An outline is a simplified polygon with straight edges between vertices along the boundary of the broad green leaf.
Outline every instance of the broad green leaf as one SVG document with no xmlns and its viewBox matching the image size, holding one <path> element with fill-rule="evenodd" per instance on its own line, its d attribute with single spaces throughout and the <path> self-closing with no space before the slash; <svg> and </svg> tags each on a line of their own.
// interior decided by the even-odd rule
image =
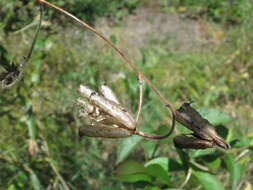
<svg viewBox="0 0 253 190">
<path fill-rule="evenodd" d="M 191 153 L 191 157 L 194 158 L 196 158 L 202 156 L 211 154 L 215 152 L 215 150 L 213 149 L 205 149 L 203 150 L 197 150 Z"/>
<path fill-rule="evenodd" d="M 169 171 L 164 170 L 161 165 L 156 164 L 152 164 L 147 167 L 147 171 L 149 175 L 155 177 L 157 182 L 160 184 L 165 184 L 169 185 L 170 183 L 170 176 L 168 172 Z"/>
<path fill-rule="evenodd" d="M 116 164 L 120 163 L 121 162 L 132 152 L 137 145 L 143 138 L 139 136 L 134 136 L 127 138 L 123 140 L 119 148 L 119 151 L 117 155 L 117 159 Z"/>
<path fill-rule="evenodd" d="M 237 140 L 236 139 L 235 145 L 234 143 L 233 147 L 238 148 L 245 146 L 249 146 L 253 145 L 253 137 L 243 137 L 245 138 L 241 138 Z"/>
<path fill-rule="evenodd" d="M 225 162 L 228 170 L 230 174 L 230 183 L 232 187 L 232 189 L 236 189 L 236 187 L 242 176 L 244 171 L 244 167 L 240 164 L 238 164 L 235 160 L 234 156 L 230 154 L 227 154 L 224 159 Z"/>
<path fill-rule="evenodd" d="M 115 178 L 121 181 L 126 182 L 133 183 L 142 181 L 147 182 L 151 182 L 152 180 L 152 179 L 149 175 L 140 173 L 136 173 L 138 174 L 121 175 L 117 175 Z"/>
<path fill-rule="evenodd" d="M 133 160 L 129 160 L 121 164 L 120 165 L 116 170 L 116 174 L 124 175 L 128 174 L 141 173 L 145 173 L 146 171 L 146 170 L 143 164 L 140 163 Z"/>
<path fill-rule="evenodd" d="M 157 178 L 158 181 L 165 184 L 169 184 L 170 181 L 169 180 L 170 177 L 168 171 L 168 165 L 169 161 L 167 157 L 158 157 L 160 158 L 156 158 L 146 163 L 145 166 L 150 175 L 151 175 Z"/>
<path fill-rule="evenodd" d="M 223 185 L 222 184 L 215 176 L 208 173 L 199 171 L 193 170 L 193 174 L 197 179 L 201 186 L 206 190 L 225 190 Z"/>
<path fill-rule="evenodd" d="M 223 125 L 227 123 L 232 121 L 232 118 L 227 114 L 223 112 L 217 110 L 213 108 L 203 107 L 205 108 L 202 108 L 198 109 L 199 113 L 212 124 L 215 125 Z"/>
<path fill-rule="evenodd" d="M 147 170 L 141 163 L 132 160 L 128 160 L 130 161 L 127 161 L 122 164 L 117 168 L 115 178 L 122 181 L 126 182 L 130 182 L 145 181 L 149 182 L 151 181 L 151 177 L 148 175 Z"/>
<path fill-rule="evenodd" d="M 160 157 L 153 159 L 145 164 L 145 167 L 147 167 L 154 164 L 160 165 L 166 172 L 168 169 L 169 159 L 166 157 Z"/>
</svg>

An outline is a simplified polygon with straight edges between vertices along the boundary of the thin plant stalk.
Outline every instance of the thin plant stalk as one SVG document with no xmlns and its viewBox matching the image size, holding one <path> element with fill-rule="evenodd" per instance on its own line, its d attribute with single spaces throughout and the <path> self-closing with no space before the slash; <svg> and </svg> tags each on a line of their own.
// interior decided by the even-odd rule
<svg viewBox="0 0 253 190">
<path fill-rule="evenodd" d="M 163 103 L 167 107 L 170 109 L 173 114 L 177 112 L 176 111 L 174 107 L 170 104 L 168 100 L 164 97 L 162 95 L 159 91 L 153 84 L 140 70 L 124 53 L 109 40 L 96 30 L 92 27 L 70 13 L 59 7 L 45 0 L 37 0 L 38 2 L 55 9 L 60 12 L 66 15 L 86 28 L 94 33 L 99 37 L 103 39 L 106 43 L 116 51 L 122 58 L 134 71 L 137 76 L 144 80 L 147 84 L 155 93 L 160 99 Z"/>
</svg>

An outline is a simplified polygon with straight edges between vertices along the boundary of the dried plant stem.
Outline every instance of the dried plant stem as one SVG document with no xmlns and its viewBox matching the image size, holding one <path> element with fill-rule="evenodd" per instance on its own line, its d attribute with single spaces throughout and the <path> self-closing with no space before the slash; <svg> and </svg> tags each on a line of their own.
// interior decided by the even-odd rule
<svg viewBox="0 0 253 190">
<path fill-rule="evenodd" d="M 97 31 L 95 29 L 76 17 L 72 14 L 57 6 L 44 0 L 37 0 L 38 2 L 46 5 L 57 10 L 66 15 L 75 21 L 79 23 L 86 28 L 94 33 L 101 38 L 107 43 L 109 44 L 109 46 L 116 50 L 116 51 L 123 59 L 134 71 L 137 76 L 142 78 L 147 84 L 156 94 L 161 100 L 163 103 L 165 105 L 171 110 L 173 114 L 177 111 L 173 108 L 173 107 L 168 101 L 167 99 L 163 97 L 159 91 L 145 75 L 141 73 L 141 72 L 133 62 L 131 62 L 131 60 L 127 58 L 127 56 L 118 48 L 109 40 L 100 33 Z"/>
<path fill-rule="evenodd" d="M 139 99 L 138 108 L 135 120 L 136 124 L 137 125 L 140 115 L 143 102 L 143 83 L 141 78 L 139 76 L 138 80 L 139 84 Z"/>
<path fill-rule="evenodd" d="M 187 174 L 185 180 L 180 186 L 178 189 L 182 189 L 186 186 L 189 181 L 192 174 L 192 170 L 190 167 L 187 172 Z"/>
</svg>

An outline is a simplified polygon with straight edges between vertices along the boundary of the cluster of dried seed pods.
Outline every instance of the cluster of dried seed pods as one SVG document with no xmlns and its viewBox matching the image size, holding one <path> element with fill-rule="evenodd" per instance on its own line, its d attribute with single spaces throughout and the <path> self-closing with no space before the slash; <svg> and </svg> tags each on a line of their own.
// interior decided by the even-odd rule
<svg viewBox="0 0 253 190">
<path fill-rule="evenodd" d="M 230 145 L 221 137 L 217 134 L 213 125 L 207 120 L 202 117 L 195 109 L 190 106 L 190 103 L 184 103 L 180 108 L 175 111 L 175 119 L 184 126 L 193 131 L 193 134 L 189 135 L 184 135 L 178 136 L 174 138 L 174 143 L 177 147 L 182 148 L 202 149 L 209 148 L 213 147 L 215 145 L 225 149 L 229 149 Z"/>
<path fill-rule="evenodd" d="M 142 93 L 140 93 L 140 101 L 138 110 L 136 118 L 134 118 L 128 109 L 122 105 L 113 91 L 106 85 L 102 85 L 99 90 L 101 94 L 99 94 L 93 90 L 86 86 L 80 85 L 78 92 L 84 98 L 80 98 L 77 100 L 78 104 L 81 108 L 79 114 L 80 117 L 84 117 L 90 119 L 90 124 L 80 128 L 79 132 L 80 136 L 98 137 L 111 138 L 117 138 L 128 137 L 134 134 L 142 136 L 153 139 L 159 139 L 164 138 L 168 136 L 172 133 L 174 127 L 174 123 L 172 128 L 166 135 L 160 136 L 153 135 L 147 134 L 137 129 L 137 124 L 141 108 L 142 97 Z M 140 84 L 140 92 L 142 92 L 142 87 Z"/>
<path fill-rule="evenodd" d="M 230 148 L 230 145 L 216 133 L 214 127 L 193 108 L 190 105 L 190 103 L 185 103 L 173 113 L 173 124 L 171 129 L 165 136 L 156 136 L 143 133 L 137 129 L 137 123 L 141 107 L 141 102 L 139 106 L 136 118 L 135 120 L 131 113 L 123 106 L 121 104 L 114 92 L 107 86 L 103 84 L 100 88 L 101 95 L 88 87 L 80 84 L 78 91 L 85 99 L 79 98 L 77 101 L 81 108 L 79 113 L 80 117 L 84 117 L 90 119 L 90 124 L 80 128 L 79 133 L 81 137 L 86 136 L 92 137 L 115 138 L 119 138 L 128 137 L 134 134 L 153 139 L 160 139 L 168 137 L 173 131 L 176 120 L 194 132 L 192 134 L 176 136 L 174 139 L 175 146 L 179 148 L 200 149 L 210 148 L 216 145 L 222 148 L 226 149 Z M 142 93 L 140 93 L 140 103 L 142 99 Z M 140 86 L 140 92 L 142 91 Z"/>
</svg>

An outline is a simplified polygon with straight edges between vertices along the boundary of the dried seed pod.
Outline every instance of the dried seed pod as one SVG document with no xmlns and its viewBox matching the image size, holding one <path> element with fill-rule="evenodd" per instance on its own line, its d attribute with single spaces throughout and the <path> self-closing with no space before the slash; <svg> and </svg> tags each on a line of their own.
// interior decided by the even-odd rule
<svg viewBox="0 0 253 190">
<path fill-rule="evenodd" d="M 83 109 L 82 110 L 88 114 L 92 113 L 94 111 L 95 107 L 86 101 L 81 99 L 82 98 L 78 98 L 77 100 L 77 104 L 81 106 Z"/>
<path fill-rule="evenodd" d="M 97 107 L 103 111 L 105 113 L 111 116 L 112 116 L 113 119 L 119 121 L 116 123 L 120 123 L 130 130 L 134 130 L 136 128 L 135 123 L 135 121 L 132 116 L 128 113 L 124 107 L 112 101 L 107 99 L 104 97 L 97 94 L 97 93 L 86 86 L 82 85 L 80 85 L 79 90 L 80 93 L 90 100 L 91 104 Z"/>
<path fill-rule="evenodd" d="M 96 137 L 113 138 L 119 138 L 128 137 L 132 135 L 132 132 L 126 129 L 122 128 L 105 125 L 100 123 L 96 123 L 95 125 L 90 125 L 83 127 L 82 126 L 79 130 L 79 133 L 80 137 L 86 136 L 91 137 Z"/>
<path fill-rule="evenodd" d="M 86 86 L 82 85 L 80 85 L 78 91 L 78 92 L 86 98 L 89 98 L 93 93 L 97 93 L 95 91 Z"/>
<path fill-rule="evenodd" d="M 176 116 L 176 120 L 194 132 L 194 136 L 200 139 L 208 141 L 211 141 L 216 145 L 225 149 L 231 148 L 230 147 L 230 145 L 222 138 L 217 134 L 214 128 L 210 123 L 210 122 L 202 117 L 195 109 L 190 106 L 190 103 L 185 103 L 175 112 Z"/>
<path fill-rule="evenodd" d="M 201 149 L 212 148 L 214 144 L 213 141 L 202 140 L 192 136 L 182 135 L 178 136 L 176 136 L 173 140 L 174 144 L 177 148 L 192 149 Z"/>
<path fill-rule="evenodd" d="M 112 101 L 118 104 L 120 104 L 120 103 L 117 97 L 113 91 L 107 86 L 106 85 L 102 85 L 100 88 L 100 91 L 103 96 L 107 99 Z"/>
</svg>

